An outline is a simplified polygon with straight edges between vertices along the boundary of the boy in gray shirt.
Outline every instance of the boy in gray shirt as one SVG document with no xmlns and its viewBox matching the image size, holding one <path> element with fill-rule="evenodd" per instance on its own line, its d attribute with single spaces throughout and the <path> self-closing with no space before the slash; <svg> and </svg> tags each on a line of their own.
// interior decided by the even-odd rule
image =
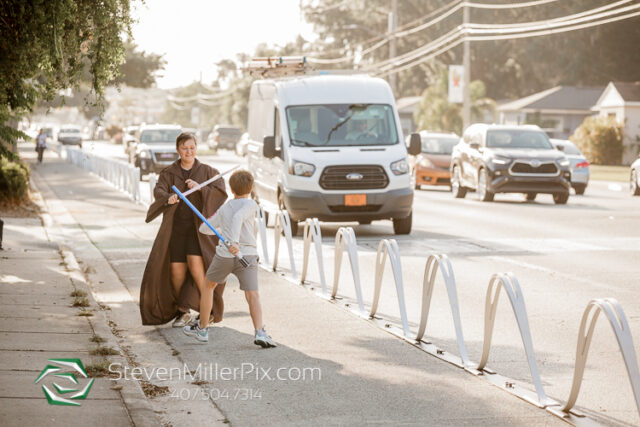
<svg viewBox="0 0 640 427">
<path fill-rule="evenodd" d="M 254 182 L 252 174 L 245 170 L 239 170 L 230 175 L 229 184 L 235 198 L 227 201 L 208 221 L 232 244 L 228 249 L 221 241 L 217 246 L 214 258 L 206 274 L 204 289 L 200 289 L 200 324 L 187 325 L 183 330 L 186 335 L 193 336 L 200 342 L 208 342 L 208 333 L 207 326 L 212 307 L 212 297 L 214 288 L 220 283 L 224 283 L 229 274 L 233 274 L 239 279 L 240 289 L 244 291 L 255 331 L 254 343 L 264 348 L 275 347 L 275 343 L 265 330 L 262 321 L 262 311 L 259 297 L 257 272 L 258 255 L 256 241 L 257 230 L 255 220 L 258 210 L 257 204 L 249 198 Z M 204 234 L 214 235 L 212 231 L 203 223 L 200 227 L 199 231 Z M 242 266 L 237 256 L 239 252 L 250 264 L 246 267 Z"/>
</svg>

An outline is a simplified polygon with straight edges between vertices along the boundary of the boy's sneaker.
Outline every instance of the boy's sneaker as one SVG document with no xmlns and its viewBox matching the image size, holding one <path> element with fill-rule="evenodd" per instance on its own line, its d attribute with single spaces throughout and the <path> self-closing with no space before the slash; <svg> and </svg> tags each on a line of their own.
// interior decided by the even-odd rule
<svg viewBox="0 0 640 427">
<path fill-rule="evenodd" d="M 199 325 L 200 323 L 200 317 L 199 313 L 196 317 L 192 318 L 188 324 L 189 325 Z M 213 327 L 214 323 L 214 319 L 213 315 L 210 315 L 209 320 L 207 327 L 208 328 L 209 328 Z"/>
<path fill-rule="evenodd" d="M 186 335 L 195 337 L 198 341 L 203 342 L 208 342 L 208 329 L 202 329 L 197 325 L 188 325 L 183 328 L 183 331 Z"/>
<path fill-rule="evenodd" d="M 261 346 L 262 348 L 266 348 L 275 347 L 277 346 L 273 339 L 268 335 L 263 327 L 255 332 L 254 343 L 255 344 Z"/>
<path fill-rule="evenodd" d="M 186 312 L 177 316 L 172 325 L 175 328 L 187 326 L 191 320 L 191 316 L 190 312 Z"/>
</svg>

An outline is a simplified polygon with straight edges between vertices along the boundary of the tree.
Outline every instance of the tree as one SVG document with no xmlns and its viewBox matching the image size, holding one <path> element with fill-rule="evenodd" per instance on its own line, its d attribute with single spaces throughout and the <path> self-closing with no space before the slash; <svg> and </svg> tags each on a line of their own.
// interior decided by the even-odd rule
<svg viewBox="0 0 640 427">
<path fill-rule="evenodd" d="M 120 76 L 116 78 L 113 83 L 120 84 L 124 84 L 131 87 L 144 88 L 152 87 L 156 81 L 156 76 L 158 72 L 164 69 L 166 62 L 161 55 L 137 50 L 137 46 L 133 41 L 128 41 L 125 45 L 125 60 L 120 69 Z"/>
<path fill-rule="evenodd" d="M 31 111 L 38 100 L 51 101 L 60 90 L 75 87 L 81 79 L 87 63 L 89 72 L 92 92 L 96 97 L 96 102 L 103 100 L 104 88 L 120 74 L 120 66 L 125 59 L 125 49 L 122 37 L 130 33 L 131 20 L 129 0 L 113 0 L 106 2 L 98 0 L 61 1 L 31 0 L 4 0 L 0 5 L 0 106 L 0 146 L 3 153 L 7 152 L 6 144 L 13 144 L 19 138 L 26 136 L 9 125 L 26 113 Z"/>
<path fill-rule="evenodd" d="M 415 121 L 419 130 L 454 132 L 460 136 L 463 130 L 462 105 L 448 102 L 448 74 L 446 69 L 442 69 L 438 81 L 423 92 L 422 99 L 418 108 L 414 114 Z M 471 116 L 472 122 L 481 122 L 486 120 L 487 116 L 493 117 L 495 113 L 495 102 L 491 99 L 486 97 L 486 90 L 483 81 L 475 80 L 470 83 L 471 107 Z"/>
</svg>

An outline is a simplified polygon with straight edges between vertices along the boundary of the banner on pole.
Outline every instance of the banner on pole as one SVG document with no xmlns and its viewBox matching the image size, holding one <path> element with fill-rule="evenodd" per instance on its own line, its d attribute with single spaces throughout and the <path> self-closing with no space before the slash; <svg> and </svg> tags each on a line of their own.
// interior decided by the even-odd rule
<svg viewBox="0 0 640 427">
<path fill-rule="evenodd" d="M 448 91 L 448 99 L 450 103 L 463 103 L 463 85 L 464 67 L 461 65 L 450 65 L 449 68 Z"/>
</svg>

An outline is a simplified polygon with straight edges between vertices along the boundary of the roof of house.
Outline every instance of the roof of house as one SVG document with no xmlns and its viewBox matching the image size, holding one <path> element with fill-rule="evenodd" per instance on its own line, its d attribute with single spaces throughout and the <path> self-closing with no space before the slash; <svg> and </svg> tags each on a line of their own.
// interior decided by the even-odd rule
<svg viewBox="0 0 640 427">
<path fill-rule="evenodd" d="M 636 82 L 612 82 L 618 92 L 621 96 L 626 102 L 640 102 L 640 81 Z"/>
<path fill-rule="evenodd" d="M 568 110 L 589 111 L 592 106 L 595 105 L 603 91 L 605 87 L 587 87 L 565 86 L 558 86 L 502 105 L 497 108 L 500 112 L 511 111 L 517 111 Z"/>
</svg>

